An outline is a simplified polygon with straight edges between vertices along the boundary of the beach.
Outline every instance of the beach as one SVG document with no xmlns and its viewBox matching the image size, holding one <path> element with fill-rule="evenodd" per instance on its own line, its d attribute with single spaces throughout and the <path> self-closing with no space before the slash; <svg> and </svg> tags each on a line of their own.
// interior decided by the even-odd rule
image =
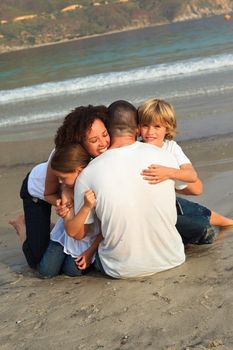
<svg viewBox="0 0 233 350">
<path fill-rule="evenodd" d="M 215 348 L 219 350 L 233 350 L 232 322 L 233 256 L 232 252 L 233 228 L 222 229 L 214 243 L 209 245 L 194 245 L 186 247 L 186 262 L 177 268 L 148 277 L 130 280 L 115 280 L 96 274 L 73 278 L 62 276 L 51 279 L 42 279 L 28 267 L 15 231 L 7 222 L 22 212 L 22 203 L 19 197 L 21 182 L 34 165 L 46 161 L 54 145 L 53 138 L 64 117 L 76 106 L 91 104 L 109 104 L 115 100 L 124 98 L 137 106 L 147 98 L 154 97 L 165 99 L 175 106 L 178 124 L 178 131 L 176 139 L 192 162 L 204 184 L 204 191 L 201 196 L 189 198 L 227 216 L 233 217 L 233 103 L 233 45 L 233 27 L 220 16 L 198 21 L 179 23 L 92 38 L 8 53 L 0 56 L 0 179 L 1 183 L 0 250 L 0 350 L 7 350 L 62 350 L 66 348 L 73 350 L 134 350 L 154 349 L 159 350 L 197 350 Z"/>
<path fill-rule="evenodd" d="M 62 276 L 51 279 L 42 279 L 28 267 L 22 253 L 18 238 L 13 228 L 8 224 L 8 220 L 22 212 L 22 205 L 18 193 L 23 178 L 33 165 L 46 158 L 52 145 L 52 138 L 27 141 L 3 142 L 1 146 L 1 161 L 6 156 L 4 150 L 8 149 L 8 158 L 1 165 L 0 170 L 2 194 L 1 206 L 0 275 L 1 317 L 0 332 L 1 350 L 26 349 L 62 349 L 66 347 L 70 349 L 167 349 L 171 350 L 192 349 L 233 349 L 232 324 L 232 316 L 233 312 L 232 293 L 233 284 L 232 273 L 233 260 L 231 247 L 233 243 L 233 229 L 222 230 L 217 241 L 210 245 L 194 245 L 186 248 L 186 262 L 177 268 L 148 277 L 131 280 L 114 280 L 98 274 L 73 278 Z M 223 137 L 215 137 L 183 142 L 182 146 L 195 165 L 205 185 L 204 195 L 192 199 L 224 214 L 233 216 L 233 201 L 232 180 L 233 176 L 232 161 L 233 138 L 231 134 Z"/>
</svg>

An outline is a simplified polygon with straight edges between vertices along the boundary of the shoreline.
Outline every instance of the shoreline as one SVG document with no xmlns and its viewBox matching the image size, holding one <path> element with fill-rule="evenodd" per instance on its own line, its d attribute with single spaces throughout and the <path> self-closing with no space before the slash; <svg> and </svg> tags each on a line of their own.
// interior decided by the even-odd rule
<svg viewBox="0 0 233 350">
<path fill-rule="evenodd" d="M 90 39 L 98 37 L 108 36 L 109 35 L 127 32 L 138 30 L 146 28 L 149 28 L 163 25 L 175 23 L 176 22 L 165 22 L 161 23 L 144 26 L 134 26 L 121 29 L 117 30 L 115 30 L 103 33 L 87 35 L 79 37 L 72 39 L 63 39 L 63 40 L 46 43 L 38 44 L 30 46 L 31 45 L 19 47 L 17 46 L 10 48 L 9 46 L 9 49 L 5 51 L 4 52 L 0 45 L 0 55 L 13 52 L 18 51 L 37 48 L 56 45 L 66 43 L 78 41 Z"/>
<path fill-rule="evenodd" d="M 185 22 L 198 20 L 219 16 L 224 16 L 225 11 L 224 13 L 218 14 L 209 15 L 205 16 L 193 17 L 187 18 L 186 16 L 184 19 L 176 20 L 171 22 L 167 21 L 160 22 L 155 24 L 150 24 L 143 26 L 130 26 L 122 29 L 110 31 L 108 32 L 83 36 L 72 39 L 64 39 L 60 41 L 38 44 L 34 45 L 18 46 L 10 47 L 8 46 L 4 47 L 0 45 L 0 55 L 18 51 L 43 47 L 47 46 L 51 46 L 60 44 L 84 40 L 111 35 L 121 33 L 133 31 L 160 26 L 179 23 L 181 22 Z"/>
</svg>

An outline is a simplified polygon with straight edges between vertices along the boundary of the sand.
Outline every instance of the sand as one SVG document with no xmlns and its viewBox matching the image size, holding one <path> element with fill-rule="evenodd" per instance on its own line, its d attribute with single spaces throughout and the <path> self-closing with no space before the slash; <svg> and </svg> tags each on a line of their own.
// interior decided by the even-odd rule
<svg viewBox="0 0 233 350">
<path fill-rule="evenodd" d="M 130 280 L 114 280 L 98 274 L 73 278 L 62 276 L 51 279 L 42 279 L 28 267 L 21 250 L 18 238 L 13 228 L 7 224 L 8 220 L 22 211 L 18 192 L 23 178 L 34 164 L 46 159 L 52 144 L 51 139 L 22 142 L 2 142 L 0 150 L 1 207 L 0 268 L 0 350 L 28 349 L 32 350 L 57 349 L 84 350 L 101 349 L 113 350 L 122 349 L 154 349 L 158 350 L 205 349 L 233 349 L 232 321 L 233 309 L 233 256 L 231 247 L 233 243 L 233 229 L 221 230 L 219 239 L 211 245 L 189 246 L 186 250 L 187 261 L 180 267 L 145 278 Z M 227 215 L 233 216 L 233 175 L 232 158 L 233 140 L 232 135 L 219 138 L 213 138 L 183 143 L 183 147 L 192 160 L 205 184 L 205 191 L 203 195 L 193 199 Z"/>
</svg>

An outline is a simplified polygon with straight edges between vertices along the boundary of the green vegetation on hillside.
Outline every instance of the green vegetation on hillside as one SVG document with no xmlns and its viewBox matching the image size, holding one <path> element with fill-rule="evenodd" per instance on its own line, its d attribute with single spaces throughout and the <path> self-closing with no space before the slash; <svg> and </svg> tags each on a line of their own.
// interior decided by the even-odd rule
<svg viewBox="0 0 233 350">
<path fill-rule="evenodd" d="M 134 28 L 166 23 L 189 18 L 197 18 L 232 11 L 233 5 L 231 0 L 165 0 L 69 0 L 1 0 L 0 7 L 0 46 L 2 51 L 16 47 L 24 47 L 78 38 L 84 36 L 131 28 Z M 67 6 L 71 6 L 76 5 L 72 8 L 67 10 Z"/>
</svg>

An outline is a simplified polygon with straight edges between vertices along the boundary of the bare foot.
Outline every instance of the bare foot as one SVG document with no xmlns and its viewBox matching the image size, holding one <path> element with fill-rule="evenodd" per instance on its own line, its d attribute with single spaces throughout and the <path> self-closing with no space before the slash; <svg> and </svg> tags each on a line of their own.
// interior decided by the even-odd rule
<svg viewBox="0 0 233 350">
<path fill-rule="evenodd" d="M 212 211 L 211 212 L 210 221 L 211 225 L 216 226 L 225 227 L 229 226 L 233 226 L 233 219 L 226 217 L 216 212 Z"/>
<path fill-rule="evenodd" d="M 23 214 L 21 214 L 14 219 L 9 221 L 8 223 L 13 226 L 17 233 L 19 237 L 21 244 L 23 244 L 26 239 L 26 232 L 25 219 Z"/>
</svg>

